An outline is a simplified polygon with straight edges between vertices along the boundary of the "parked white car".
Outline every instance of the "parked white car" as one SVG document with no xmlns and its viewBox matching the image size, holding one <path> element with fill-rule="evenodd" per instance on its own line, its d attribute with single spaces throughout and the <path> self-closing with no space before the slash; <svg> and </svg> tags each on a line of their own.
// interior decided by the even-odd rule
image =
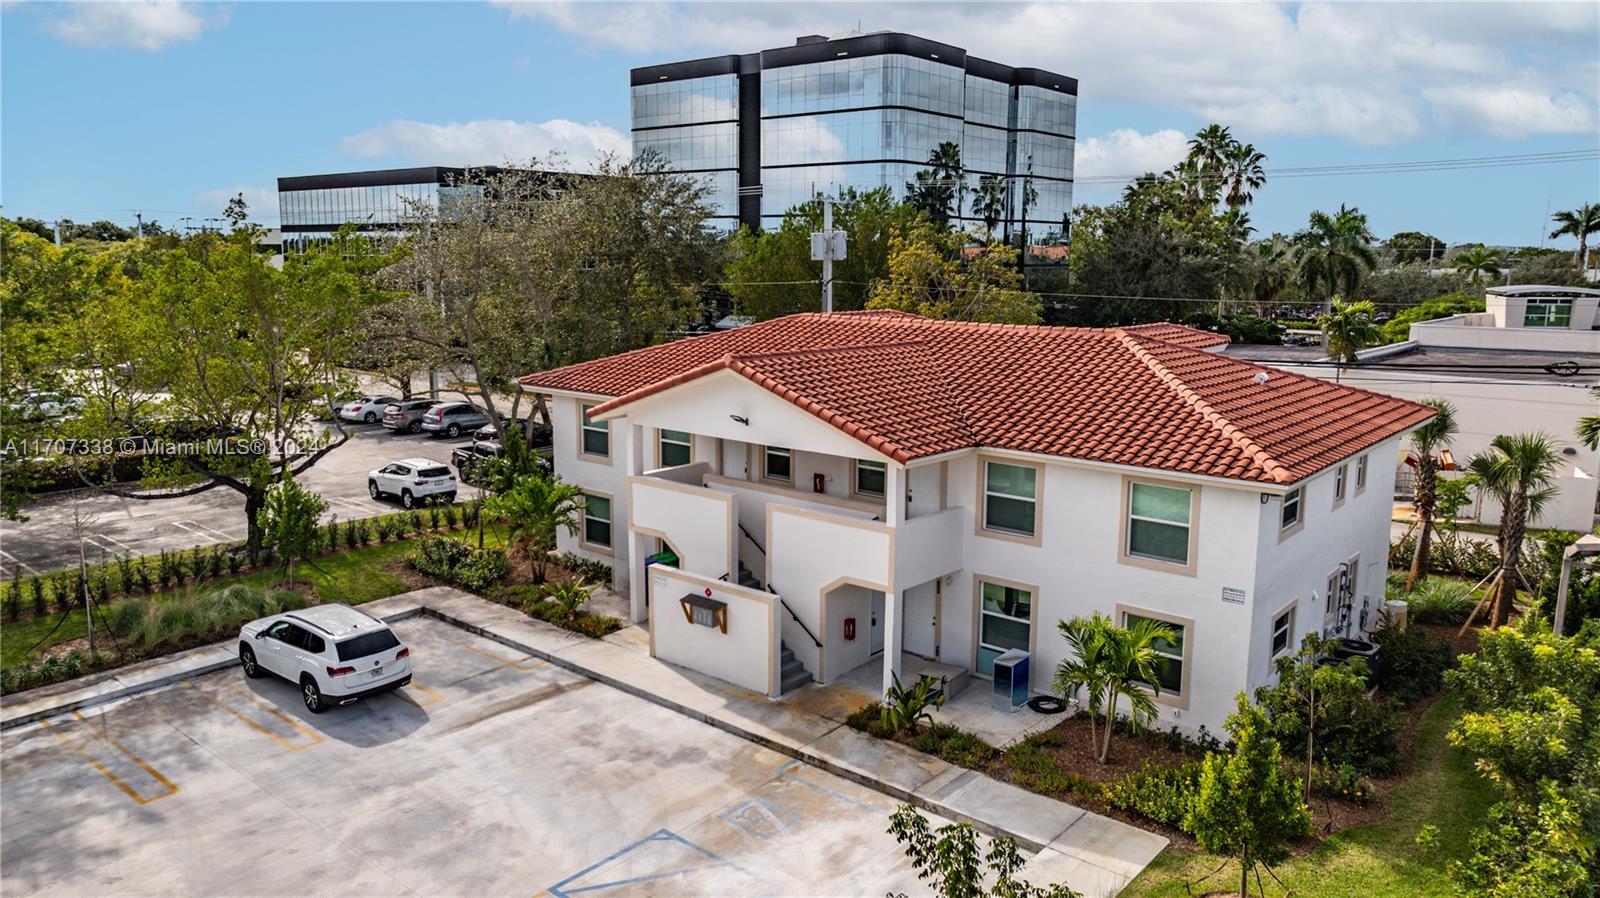
<svg viewBox="0 0 1600 898">
<path fill-rule="evenodd" d="M 457 490 L 456 476 L 447 465 L 425 458 L 412 458 L 393 462 L 381 468 L 369 472 L 369 495 L 375 500 L 387 495 L 398 497 L 405 508 L 413 508 L 431 498 L 447 503 L 454 502 Z"/>
<path fill-rule="evenodd" d="M 338 407 L 337 414 L 341 420 L 350 422 L 373 423 L 379 420 L 384 414 L 388 406 L 399 401 L 396 397 L 378 394 L 360 396 Z"/>
<path fill-rule="evenodd" d="M 253 679 L 272 674 L 298 685 L 307 710 L 318 714 L 330 705 L 342 705 L 405 686 L 411 679 L 410 653 L 386 623 L 360 610 L 343 604 L 328 604 L 262 618 L 243 625 L 239 639 L 239 657 L 246 677 Z"/>
</svg>

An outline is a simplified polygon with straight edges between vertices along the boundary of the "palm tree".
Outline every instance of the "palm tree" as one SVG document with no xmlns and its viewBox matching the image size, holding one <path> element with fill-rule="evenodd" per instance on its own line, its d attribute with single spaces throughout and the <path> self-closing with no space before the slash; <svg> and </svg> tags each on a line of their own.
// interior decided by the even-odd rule
<svg viewBox="0 0 1600 898">
<path fill-rule="evenodd" d="M 1000 176 L 990 175 L 982 175 L 975 194 L 973 211 L 982 218 L 986 231 L 986 243 L 993 242 L 995 228 L 1005 216 L 1006 201 L 1004 180 Z"/>
<path fill-rule="evenodd" d="M 1357 360 L 1359 351 L 1377 342 L 1382 336 L 1374 319 L 1376 309 L 1371 301 L 1348 303 L 1333 299 L 1331 312 L 1320 317 L 1318 323 L 1324 333 L 1324 339 L 1328 355 L 1345 365 L 1352 364 Z"/>
<path fill-rule="evenodd" d="M 1368 226 L 1367 218 L 1358 208 L 1342 206 L 1333 216 L 1319 210 L 1311 213 L 1307 227 L 1293 237 L 1301 280 L 1309 298 L 1325 291 L 1330 297 L 1334 293 L 1355 294 L 1365 274 L 1377 268 L 1377 257 L 1371 246 L 1375 239 Z"/>
<path fill-rule="evenodd" d="M 1267 157 L 1255 149 L 1253 145 L 1234 142 L 1224 152 L 1221 160 L 1223 173 L 1228 187 L 1224 202 L 1231 208 L 1236 208 L 1253 202 L 1253 192 L 1266 184 L 1266 175 L 1263 165 Z"/>
<path fill-rule="evenodd" d="M 1075 695 L 1080 689 L 1088 693 L 1086 707 L 1092 716 L 1098 712 L 1104 713 L 1105 728 L 1096 748 L 1098 762 L 1107 763 L 1119 700 L 1125 697 L 1129 703 L 1128 719 L 1136 728 L 1145 726 L 1158 715 L 1151 695 L 1160 693 L 1159 674 L 1165 659 L 1155 650 L 1158 642 L 1174 643 L 1178 636 L 1170 626 L 1150 619 L 1140 619 L 1131 627 L 1120 627 L 1097 611 L 1090 618 L 1077 618 L 1059 625 L 1064 637 L 1077 653 L 1073 659 L 1061 662 L 1056 671 L 1055 687 L 1064 694 Z"/>
<path fill-rule="evenodd" d="M 1592 451 L 1600 450 L 1600 413 L 1580 418 L 1577 427 L 1577 434 L 1581 442 Z M 1600 400 L 1600 387 L 1590 387 L 1591 394 Z"/>
<path fill-rule="evenodd" d="M 1473 456 L 1467 465 L 1473 483 L 1500 503 L 1502 511 L 1498 534 L 1500 562 L 1492 613 L 1490 619 L 1491 626 L 1502 626 L 1508 621 L 1515 602 L 1517 583 L 1520 578 L 1517 568 L 1529 520 L 1537 516 L 1555 493 L 1554 478 L 1561 461 L 1554 439 L 1546 433 L 1497 435 L 1487 449 Z"/>
<path fill-rule="evenodd" d="M 1293 273 L 1292 248 L 1287 238 L 1280 234 L 1274 234 L 1271 238 L 1250 245 L 1248 251 L 1253 273 L 1253 297 L 1258 315 L 1266 315 L 1269 307 L 1291 284 Z"/>
<path fill-rule="evenodd" d="M 484 500 L 483 512 L 506 522 L 512 540 L 527 540 L 531 571 L 536 583 L 543 583 L 549 553 L 555 549 L 557 530 L 564 529 L 570 534 L 576 534 L 578 513 L 583 506 L 583 493 L 577 486 L 564 481 L 557 476 L 535 473 L 521 476 L 504 492 Z"/>
<path fill-rule="evenodd" d="M 1089 617 L 1076 617 L 1069 621 L 1058 621 L 1058 627 L 1070 650 L 1070 654 L 1058 663 L 1053 683 L 1055 692 L 1074 701 L 1081 691 L 1085 694 L 1084 708 L 1088 711 L 1092 746 L 1098 751 L 1099 740 L 1096 734 L 1096 719 L 1104 711 L 1104 696 L 1109 680 L 1108 665 L 1105 657 L 1109 631 L 1115 628 L 1110 618 L 1097 611 Z"/>
<path fill-rule="evenodd" d="M 1467 273 L 1471 284 L 1480 284 L 1483 276 L 1498 277 L 1501 272 L 1499 253 L 1480 246 L 1474 247 L 1459 254 L 1452 260 L 1453 267 L 1459 272 Z"/>
<path fill-rule="evenodd" d="M 1436 511 L 1438 475 L 1440 468 L 1440 454 L 1452 441 L 1458 430 L 1454 406 L 1443 398 L 1429 397 L 1421 400 L 1422 404 L 1434 407 L 1436 415 L 1409 435 L 1409 440 L 1416 456 L 1416 476 L 1414 492 L 1414 504 L 1418 518 L 1419 531 L 1405 589 L 1409 593 L 1427 576 L 1434 518 Z"/>
<path fill-rule="evenodd" d="M 1574 263 L 1583 268 L 1587 268 L 1588 256 L 1588 236 L 1600 230 L 1600 204 L 1586 203 L 1574 210 L 1557 212 L 1552 216 L 1552 220 L 1558 223 L 1559 227 L 1552 231 L 1549 236 L 1554 239 L 1570 234 L 1577 238 L 1578 246 L 1574 256 Z"/>
<path fill-rule="evenodd" d="M 1222 168 L 1224 160 L 1231 148 L 1237 144 L 1228 127 L 1213 123 L 1199 131 L 1189 141 L 1188 158 L 1199 163 L 1200 167 L 1214 171 Z"/>
</svg>

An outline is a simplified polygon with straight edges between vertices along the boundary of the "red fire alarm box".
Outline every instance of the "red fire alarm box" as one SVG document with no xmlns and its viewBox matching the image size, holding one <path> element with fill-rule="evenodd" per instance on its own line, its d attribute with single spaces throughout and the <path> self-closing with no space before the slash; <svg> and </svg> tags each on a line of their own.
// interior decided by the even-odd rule
<svg viewBox="0 0 1600 898">
<path fill-rule="evenodd" d="M 853 617 L 848 617 L 844 619 L 843 628 L 843 638 L 848 641 L 852 641 L 855 639 L 856 627 L 856 619 Z"/>
<path fill-rule="evenodd" d="M 815 493 L 824 493 L 825 489 L 826 477 L 824 473 L 819 472 L 813 474 L 813 489 Z"/>
</svg>

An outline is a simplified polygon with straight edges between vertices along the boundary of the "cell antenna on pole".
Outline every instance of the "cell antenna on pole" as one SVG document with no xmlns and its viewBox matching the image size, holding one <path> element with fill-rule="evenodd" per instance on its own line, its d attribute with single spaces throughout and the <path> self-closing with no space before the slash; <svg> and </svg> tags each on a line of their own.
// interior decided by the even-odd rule
<svg viewBox="0 0 1600 898">
<path fill-rule="evenodd" d="M 833 311 L 833 261 L 845 259 L 847 254 L 847 239 L 845 230 L 833 228 L 832 215 L 832 198 L 823 198 L 823 229 L 811 233 L 811 260 L 823 262 L 822 281 L 822 312 L 827 313 Z"/>
</svg>

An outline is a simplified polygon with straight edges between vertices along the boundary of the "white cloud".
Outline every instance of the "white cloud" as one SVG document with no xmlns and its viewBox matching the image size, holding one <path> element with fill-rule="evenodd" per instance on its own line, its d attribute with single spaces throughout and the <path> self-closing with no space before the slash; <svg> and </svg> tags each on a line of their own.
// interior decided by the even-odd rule
<svg viewBox="0 0 1600 898">
<path fill-rule="evenodd" d="M 1250 142 L 1271 135 L 1329 136 L 1361 144 L 1392 144 L 1417 139 L 1437 126 L 1496 135 L 1508 132 L 1501 110 L 1524 130 L 1592 134 L 1600 102 L 1594 48 L 1600 41 L 1599 3 L 1122 3 L 884 3 L 857 5 L 818 3 L 669 3 L 499 2 L 509 17 L 559 28 L 590 44 L 614 47 L 668 61 L 718 53 L 746 52 L 788 45 L 800 34 L 837 34 L 843 26 L 906 31 L 964 47 L 973 54 L 1010 64 L 1040 67 L 1078 77 L 1084 103 L 1139 103 L 1175 107 L 1198 117 L 1221 120 Z M 1521 95 L 1505 93 L 1508 76 Z"/>
<path fill-rule="evenodd" d="M 240 185 L 206 191 L 193 198 L 191 205 L 209 216 L 220 216 L 233 196 L 242 194 L 249 209 L 251 220 L 277 222 L 279 215 L 278 199 L 276 188 L 248 185 Z"/>
<path fill-rule="evenodd" d="M 92 2 L 87 1 L 62 4 L 63 13 L 45 22 L 46 30 L 65 41 L 87 47 L 135 49 L 150 52 L 158 52 L 170 44 L 196 40 L 206 28 L 218 28 L 226 23 L 226 14 L 219 5 L 203 11 L 200 4 L 175 0 L 119 0 L 115 2 Z"/>
<path fill-rule="evenodd" d="M 340 151 L 356 157 L 395 157 L 421 164 L 452 165 L 482 165 L 541 158 L 562 157 L 583 168 L 602 154 L 629 155 L 630 138 L 613 128 L 597 123 L 585 124 L 559 118 L 543 122 L 522 122 L 506 119 L 487 119 L 459 123 L 437 124 L 403 120 L 390 122 L 341 140 Z"/>
<path fill-rule="evenodd" d="M 1117 129 L 1102 137 L 1085 137 L 1077 141 L 1074 165 L 1074 177 L 1080 181 L 1101 176 L 1134 176 L 1147 172 L 1159 172 L 1168 168 L 1184 157 L 1187 151 L 1187 135 L 1175 129 L 1165 129 L 1146 134 L 1130 129 Z"/>
</svg>

